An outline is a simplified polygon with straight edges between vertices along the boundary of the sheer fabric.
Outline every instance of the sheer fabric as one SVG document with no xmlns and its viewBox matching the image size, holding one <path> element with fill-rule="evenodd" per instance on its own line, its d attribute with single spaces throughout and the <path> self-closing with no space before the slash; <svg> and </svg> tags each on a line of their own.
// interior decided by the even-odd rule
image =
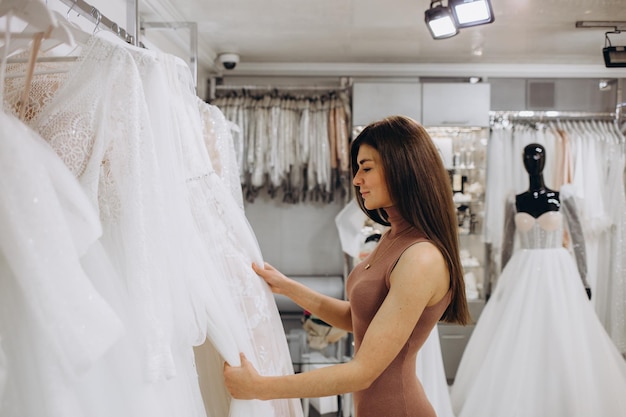
<svg viewBox="0 0 626 417">
<path fill-rule="evenodd" d="M 114 379 L 112 373 L 103 369 L 111 350 L 123 335 L 123 322 L 94 284 L 97 272 L 87 266 L 88 254 L 102 232 L 96 212 L 73 176 L 46 143 L 17 119 L 0 111 L 0 201 L 0 414 L 8 416 L 40 417 L 61 415 L 71 417 L 88 415 L 101 416 L 101 406 L 115 412 L 120 411 L 123 399 L 110 400 L 102 391 Z M 84 395 L 90 395 L 90 401 L 85 400 Z M 111 393 L 118 395 L 114 388 Z"/>
<path fill-rule="evenodd" d="M 609 158 L 605 163 L 608 167 L 608 180 L 604 185 L 604 194 L 608 199 L 606 203 L 609 216 L 614 221 L 607 235 L 609 249 L 605 251 L 602 262 L 606 262 L 608 269 L 605 280 L 599 280 L 596 292 L 596 312 L 618 348 L 622 354 L 626 354 L 626 215 L 626 200 L 624 184 L 625 161 L 626 155 L 623 149 L 623 145 L 611 144 L 612 151 L 608 153 Z"/>
<path fill-rule="evenodd" d="M 116 377 L 132 382 L 107 382 L 143 399 L 120 407 L 114 415 L 255 416 L 298 416 L 303 413 L 298 400 L 254 401 L 232 401 L 223 385 L 222 360 L 238 366 L 242 350 L 263 375 L 281 375 L 293 372 L 284 332 L 271 290 L 251 269 L 251 262 L 264 262 L 254 235 L 246 219 L 234 179 L 233 156 L 219 109 L 200 105 L 194 92 L 188 67 L 172 56 L 140 50 L 94 37 L 83 46 L 77 63 L 47 64 L 49 69 L 59 69 L 59 73 L 34 79 L 27 121 L 44 137 L 75 176 L 100 217 L 103 228 L 102 250 L 113 263 L 109 271 L 117 281 L 112 285 L 101 283 L 106 294 L 123 293 L 118 308 L 128 331 L 109 369 L 121 371 Z M 209 388 L 203 405 L 192 346 L 201 345 L 208 337 Z M 15 77 L 7 87 L 7 108 L 14 108 L 23 81 Z M 213 167 L 207 144 L 215 140 L 214 159 L 220 162 L 220 177 Z M 18 65 L 8 71 L 19 71 Z"/>
<path fill-rule="evenodd" d="M 178 299 L 181 287 L 169 278 L 172 271 L 166 238 L 175 226 L 164 214 L 164 194 L 160 192 L 161 177 L 139 73 L 132 57 L 126 49 L 94 37 L 82 47 L 80 59 L 59 73 L 52 85 L 48 76 L 35 78 L 28 121 L 48 142 L 78 179 L 91 204 L 98 209 L 104 233 L 100 241 L 116 272 L 109 279 L 119 279 L 116 284 L 127 297 L 125 322 L 128 338 L 128 349 L 141 348 L 133 358 L 140 368 L 129 362 L 110 368 L 121 372 L 111 387 L 125 386 L 124 380 L 133 385 L 120 398 L 136 395 L 129 406 L 115 415 L 169 415 L 174 412 L 191 416 L 203 416 L 204 411 L 195 375 L 192 349 L 185 339 L 175 338 L 176 321 L 187 316 L 187 304 Z M 6 97 L 11 108 L 22 80 L 16 77 L 14 85 L 8 86 Z M 184 328 L 190 327 L 183 320 L 180 324 Z"/>
<path fill-rule="evenodd" d="M 237 204 L 243 209 L 243 197 L 239 172 L 239 168 L 235 145 L 234 136 L 231 131 L 235 128 L 225 117 L 221 110 L 216 106 L 207 103 L 196 97 L 202 121 L 204 142 L 213 167 L 231 193 Z"/>
<path fill-rule="evenodd" d="M 270 289 L 251 269 L 252 262 L 262 265 L 263 259 L 256 238 L 246 218 L 242 207 L 225 182 L 215 171 L 206 144 L 207 140 L 203 135 L 205 122 L 198 108 L 197 98 L 190 88 L 180 88 L 191 84 L 189 70 L 172 56 L 163 54 L 158 57 L 163 66 L 170 92 L 169 99 L 173 132 L 171 139 L 177 148 L 189 209 L 188 215 L 192 216 L 200 241 L 200 257 L 212 259 L 209 276 L 205 277 L 210 288 L 223 300 L 229 300 L 230 307 L 218 311 L 212 302 L 205 304 L 210 317 L 220 317 L 227 330 L 218 333 L 212 332 L 207 335 L 214 348 L 231 364 L 239 365 L 239 352 L 244 352 L 262 375 L 281 375 L 293 373 L 290 355 L 280 316 Z M 230 416 L 246 416 L 252 413 L 256 416 L 296 416 L 303 413 L 298 399 L 266 401 L 248 401 L 232 400 Z M 223 392 L 222 368 L 209 367 L 212 394 L 205 391 L 205 397 Z M 220 341 L 228 336 L 235 342 L 236 349 L 224 348 Z M 214 129 L 215 134 L 219 134 L 221 129 Z"/>
</svg>

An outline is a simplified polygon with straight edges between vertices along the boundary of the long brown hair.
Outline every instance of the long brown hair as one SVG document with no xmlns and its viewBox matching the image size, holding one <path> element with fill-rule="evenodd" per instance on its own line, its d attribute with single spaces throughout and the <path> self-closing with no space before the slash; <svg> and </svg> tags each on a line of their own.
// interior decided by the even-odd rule
<svg viewBox="0 0 626 417">
<path fill-rule="evenodd" d="M 361 145 L 366 144 L 372 147 L 380 154 L 387 186 L 392 200 L 400 215 L 414 227 L 423 233 L 441 252 L 446 260 L 450 276 L 451 302 L 441 319 L 446 322 L 467 324 L 469 320 L 469 312 L 467 304 L 463 274 L 459 253 L 458 227 L 451 183 L 441 157 L 428 132 L 416 121 L 404 116 L 392 116 L 366 126 L 351 144 L 351 162 L 353 177 L 358 172 L 357 154 Z M 355 186 L 355 193 L 358 204 L 368 217 L 380 224 L 389 225 L 384 209 L 369 210 L 365 207 L 363 199 Z"/>
</svg>

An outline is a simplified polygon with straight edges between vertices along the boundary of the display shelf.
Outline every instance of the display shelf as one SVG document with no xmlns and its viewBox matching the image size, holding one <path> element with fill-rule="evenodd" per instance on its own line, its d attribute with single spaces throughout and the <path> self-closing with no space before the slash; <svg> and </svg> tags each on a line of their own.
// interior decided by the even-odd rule
<svg viewBox="0 0 626 417">
<path fill-rule="evenodd" d="M 446 376 L 449 384 L 453 382 L 459 362 L 480 313 L 485 304 L 485 284 L 487 277 L 487 248 L 483 233 L 485 199 L 487 147 L 489 132 L 487 128 L 446 127 L 442 128 L 427 129 L 439 149 L 450 178 L 454 194 L 453 198 L 457 212 L 461 264 L 463 268 L 466 294 L 471 317 L 470 325 L 464 326 L 440 322 L 438 326 Z"/>
</svg>

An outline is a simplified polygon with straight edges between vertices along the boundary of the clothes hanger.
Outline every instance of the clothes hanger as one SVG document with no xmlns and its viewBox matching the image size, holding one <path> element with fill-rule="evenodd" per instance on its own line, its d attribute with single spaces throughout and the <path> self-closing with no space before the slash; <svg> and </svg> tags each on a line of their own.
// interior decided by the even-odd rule
<svg viewBox="0 0 626 417">
<path fill-rule="evenodd" d="M 68 25 L 60 23 L 68 20 L 59 18 L 60 14 L 51 10 L 40 0 L 1 0 L 0 5 L 0 16 L 7 16 L 7 28 L 12 17 L 16 17 L 28 25 L 19 32 L 10 33 L 10 41 L 6 40 L 4 45 L 0 46 L 0 56 L 6 58 L 29 49 L 34 39 L 39 38 L 38 50 L 46 51 L 63 44 L 74 46 L 74 35 Z M 26 58 L 14 62 L 27 62 Z M 44 34 L 42 38 L 39 34 Z"/>
<path fill-rule="evenodd" d="M 47 37 L 42 40 L 38 50 L 40 52 L 48 52 L 52 51 L 56 48 L 61 50 L 61 45 L 70 51 L 62 51 L 60 55 L 52 56 L 37 56 L 34 62 L 74 62 L 78 57 L 72 53 L 79 47 L 86 45 L 93 34 L 86 32 L 77 25 L 69 20 L 69 16 L 74 6 L 75 2 L 68 10 L 66 16 L 56 11 L 51 11 L 51 14 L 57 26 L 52 29 Z M 18 40 L 15 46 L 11 43 L 9 54 L 15 55 L 18 52 L 22 52 L 31 46 L 33 34 L 17 33 Z M 68 71 L 67 69 L 57 68 L 54 69 L 34 71 L 31 75 L 39 75 L 59 73 Z M 30 58 L 16 58 L 8 58 L 7 63 L 30 63 Z M 24 73 L 6 74 L 5 78 L 17 78 L 26 76 L 28 71 Z M 94 29 L 94 34 L 98 30 L 99 24 L 99 18 Z M 0 55 L 5 51 L 3 46 L 0 50 Z M 17 35 L 11 34 L 12 39 Z"/>
<path fill-rule="evenodd" d="M 28 49 L 34 37 L 38 33 L 43 33 L 46 35 L 42 41 L 40 48 L 41 51 L 47 51 L 62 44 L 75 46 L 75 37 L 70 29 L 67 25 L 57 20 L 54 26 L 50 26 L 44 31 L 37 30 L 35 26 L 29 23 L 22 32 L 10 33 L 11 40 L 10 44 L 5 44 L 0 47 L 0 55 L 4 56 L 6 51 L 6 56 L 9 57 Z"/>
<path fill-rule="evenodd" d="M 49 29 L 45 32 L 37 32 L 32 35 L 31 49 L 26 76 L 25 88 L 23 90 L 18 103 L 18 110 L 19 118 L 23 120 L 25 115 L 26 105 L 30 89 L 34 67 L 34 62 L 39 51 L 39 48 L 43 39 L 47 36 L 53 27 L 49 25 Z M 0 78 L 0 96 L 4 90 L 5 71 L 6 69 L 7 54 L 9 48 L 5 48 L 1 55 L 2 55 Z M 4 33 L 5 46 L 9 46 L 11 34 L 10 26 L 13 15 L 13 10 L 6 10 L 4 16 L 7 16 L 7 21 L 6 23 L 7 29 Z"/>
<path fill-rule="evenodd" d="M 55 15 L 46 5 L 39 0 L 3 0 L 0 4 L 0 16 L 6 16 L 5 42 L 0 53 L 2 57 L 2 80 L 0 84 L 3 88 L 6 75 L 6 66 L 8 54 L 23 50 L 25 45 L 30 49 L 25 76 L 25 85 L 17 105 L 19 118 L 24 119 L 36 61 L 44 39 L 51 39 L 55 46 L 64 43 L 74 44 L 74 39 L 68 29 L 59 24 Z M 13 16 L 27 23 L 26 29 L 18 33 L 12 33 L 10 27 Z M 17 37 L 19 42 L 10 42 L 11 37 Z"/>
<path fill-rule="evenodd" d="M 0 16 L 4 16 L 11 13 L 11 15 L 20 19 L 28 23 L 42 32 L 44 32 L 48 30 L 50 26 L 55 27 L 57 24 L 56 20 L 51 10 L 40 0 L 2 0 L 0 3 Z"/>
</svg>

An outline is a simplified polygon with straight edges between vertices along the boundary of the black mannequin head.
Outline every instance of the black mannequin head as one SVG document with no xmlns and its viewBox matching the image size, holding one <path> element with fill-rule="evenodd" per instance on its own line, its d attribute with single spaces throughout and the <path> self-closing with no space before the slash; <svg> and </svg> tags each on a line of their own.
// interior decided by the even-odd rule
<svg viewBox="0 0 626 417">
<path fill-rule="evenodd" d="M 543 171 L 545 164 L 545 149 L 542 145 L 535 143 L 531 143 L 524 148 L 523 159 L 525 168 L 529 174 L 534 175 L 538 175 Z"/>
</svg>

